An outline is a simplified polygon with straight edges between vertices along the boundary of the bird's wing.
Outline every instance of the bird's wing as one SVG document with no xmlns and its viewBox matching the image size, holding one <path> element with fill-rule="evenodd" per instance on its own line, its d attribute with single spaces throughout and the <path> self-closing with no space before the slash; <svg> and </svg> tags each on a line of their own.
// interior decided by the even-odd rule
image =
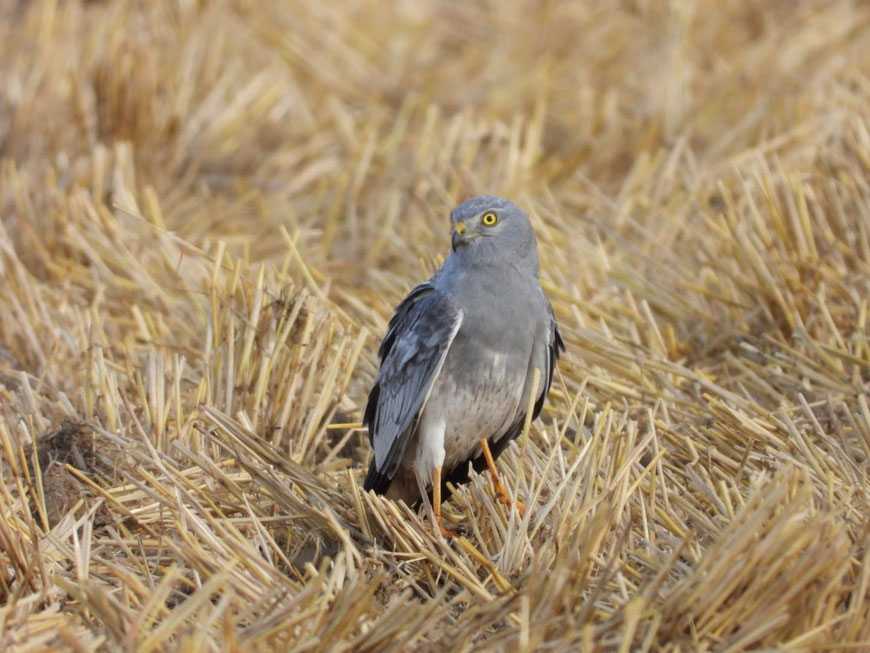
<svg viewBox="0 0 870 653">
<path fill-rule="evenodd" d="M 539 396 L 536 401 L 533 412 L 532 419 L 536 419 L 542 410 L 543 404 L 551 386 L 556 363 L 559 358 L 561 352 L 565 351 L 565 345 L 558 326 L 551 304 L 547 300 L 547 307 L 550 321 L 549 338 L 546 354 L 547 358 L 543 379 L 544 383 Z"/>
<path fill-rule="evenodd" d="M 414 289 L 396 309 L 380 347 L 381 365 L 376 381 L 369 395 L 363 421 L 368 426 L 370 441 L 375 453 L 371 471 L 364 486 L 367 491 L 389 482 L 395 474 L 434 382 L 440 371 L 449 348 L 462 322 L 462 312 L 450 298 L 437 290 L 428 282 Z"/>
</svg>

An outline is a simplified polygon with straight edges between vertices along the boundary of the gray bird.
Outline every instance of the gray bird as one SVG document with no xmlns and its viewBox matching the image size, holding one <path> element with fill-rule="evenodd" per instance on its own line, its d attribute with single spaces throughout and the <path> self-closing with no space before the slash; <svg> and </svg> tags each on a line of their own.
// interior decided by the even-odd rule
<svg viewBox="0 0 870 653">
<path fill-rule="evenodd" d="M 374 452 L 363 488 L 412 505 L 422 500 L 421 490 L 431 494 L 436 524 L 444 536 L 453 534 L 441 524 L 441 495 L 448 482 L 460 484 L 469 481 L 469 461 L 477 473 L 489 467 L 498 501 L 510 506 L 510 500 L 499 479 L 494 460 L 522 432 L 536 368 L 541 371 L 532 416 L 537 418 L 551 384 L 555 364 L 564 345 L 550 304 L 539 283 L 536 238 L 528 216 L 514 203 L 496 196 L 480 196 L 467 201 L 452 212 L 452 252 L 430 280 L 415 287 L 396 309 L 379 349 L 381 365 L 363 416 Z M 520 514 L 525 508 L 517 501 Z"/>
</svg>

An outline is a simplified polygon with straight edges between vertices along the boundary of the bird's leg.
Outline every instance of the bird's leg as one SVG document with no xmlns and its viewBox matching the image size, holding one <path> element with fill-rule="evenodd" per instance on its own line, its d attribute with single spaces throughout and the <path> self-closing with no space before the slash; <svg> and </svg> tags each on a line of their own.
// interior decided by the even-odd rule
<svg viewBox="0 0 870 653">
<path fill-rule="evenodd" d="M 480 442 L 491 476 L 496 498 L 501 503 L 509 507 L 512 505 L 510 498 L 500 479 L 496 466 L 489 447 L 488 440 L 484 438 Z M 521 502 L 517 500 L 514 504 L 521 518 L 525 516 L 525 505 Z"/>
<path fill-rule="evenodd" d="M 443 537 L 448 538 L 454 537 L 455 533 L 445 528 L 442 522 L 441 509 L 441 466 L 435 466 L 432 471 L 433 483 L 433 508 L 435 521 L 440 532 Z"/>
</svg>

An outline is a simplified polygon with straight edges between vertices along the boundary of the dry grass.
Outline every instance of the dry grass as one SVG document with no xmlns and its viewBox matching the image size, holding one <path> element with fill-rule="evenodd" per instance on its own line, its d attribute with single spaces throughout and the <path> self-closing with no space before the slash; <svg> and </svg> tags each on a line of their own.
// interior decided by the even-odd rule
<svg viewBox="0 0 870 653">
<path fill-rule="evenodd" d="M 0 648 L 7 650 L 387 650 L 419 648 L 530 650 L 870 650 L 870 325 L 870 8 L 859 2 L 630 2 L 417 3 L 99 2 L 0 0 L 0 440 L 3 480 L 0 496 Z M 502 193 L 529 208 L 539 235 L 543 278 L 569 347 L 542 419 L 500 459 L 500 468 L 530 509 L 523 521 L 494 503 L 485 477 L 461 489 L 446 508 L 462 519 L 466 537 L 446 544 L 430 535 L 425 518 L 359 489 L 368 450 L 365 433 L 354 427 L 376 367 L 376 341 L 401 294 L 435 268 L 448 243 L 446 213 L 457 202 L 480 191 Z"/>
</svg>

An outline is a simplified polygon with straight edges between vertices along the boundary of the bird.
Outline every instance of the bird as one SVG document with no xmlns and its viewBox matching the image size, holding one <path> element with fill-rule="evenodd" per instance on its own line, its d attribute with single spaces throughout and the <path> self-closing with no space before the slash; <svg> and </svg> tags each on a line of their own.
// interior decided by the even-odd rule
<svg viewBox="0 0 870 653">
<path fill-rule="evenodd" d="M 444 537 L 455 535 L 442 523 L 441 502 L 448 483 L 459 485 L 470 481 L 469 466 L 479 473 L 488 467 L 497 500 L 523 516 L 525 508 L 519 500 L 512 505 L 494 461 L 523 430 L 533 390 L 532 420 L 538 417 L 553 380 L 555 365 L 565 346 L 551 305 L 540 284 L 536 235 L 528 215 L 513 202 L 490 194 L 467 200 L 451 212 L 451 249 L 441 266 L 430 279 L 416 286 L 396 307 L 379 347 L 380 366 L 366 403 L 363 420 L 373 452 L 363 489 L 415 506 L 430 499 L 435 525 Z"/>
</svg>

